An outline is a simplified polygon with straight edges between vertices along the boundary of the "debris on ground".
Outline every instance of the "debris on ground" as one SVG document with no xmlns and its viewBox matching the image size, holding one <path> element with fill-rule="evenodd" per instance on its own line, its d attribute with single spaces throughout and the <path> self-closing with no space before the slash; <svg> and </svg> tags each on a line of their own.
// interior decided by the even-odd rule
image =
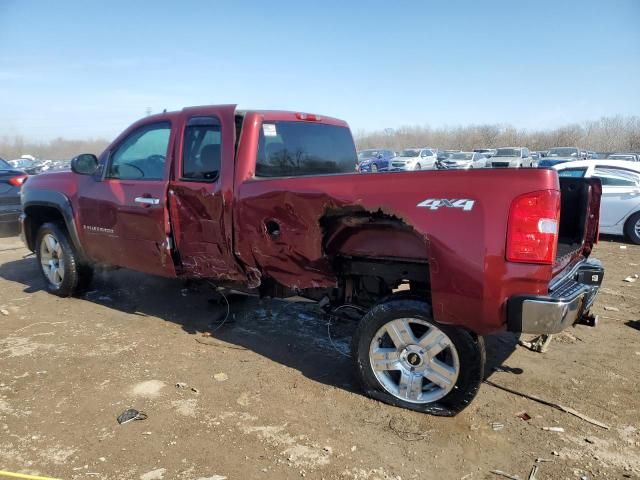
<svg viewBox="0 0 640 480">
<path fill-rule="evenodd" d="M 131 408 L 126 410 L 121 414 L 117 418 L 118 423 L 122 425 L 129 422 L 137 420 L 144 420 L 148 418 L 147 414 L 141 411 Z"/>
<path fill-rule="evenodd" d="M 214 375 L 214 379 L 219 382 L 222 382 L 228 380 L 228 376 L 226 373 L 220 372 L 222 373 L 217 373 Z"/>
<path fill-rule="evenodd" d="M 201 392 L 195 387 L 191 387 L 191 389 L 190 389 L 193 393 L 198 394 Z"/>
<path fill-rule="evenodd" d="M 551 459 L 540 458 L 536 458 L 536 463 L 544 463 L 553 462 L 553 460 Z M 554 452 L 554 456 L 555 454 L 557 452 Z"/>
<path fill-rule="evenodd" d="M 535 352 L 544 353 L 547 351 L 552 339 L 553 335 L 549 334 L 544 334 L 537 337 L 530 341 L 519 340 L 518 344 L 530 350 Z"/>
<path fill-rule="evenodd" d="M 620 310 L 619 308 L 615 307 L 607 306 L 603 306 L 604 310 L 607 311 L 619 312 Z"/>
<path fill-rule="evenodd" d="M 521 478 L 520 477 L 516 475 L 512 475 L 508 473 L 504 472 L 500 470 L 491 470 L 491 474 L 492 473 L 499 476 L 513 480 L 521 480 Z"/>
<path fill-rule="evenodd" d="M 623 281 L 630 283 L 636 282 L 639 277 L 638 273 L 633 275 L 631 275 L 625 278 Z"/>
<path fill-rule="evenodd" d="M 497 431 L 501 430 L 504 428 L 504 424 L 497 422 L 491 422 L 490 425 L 492 429 L 492 430 Z"/>
<path fill-rule="evenodd" d="M 538 467 L 537 465 L 533 465 L 532 469 L 528 477 L 528 480 L 536 480 L 536 475 L 538 471 Z"/>
<path fill-rule="evenodd" d="M 188 385 L 186 383 L 182 382 L 177 382 L 175 385 L 176 388 L 179 389 L 184 389 L 188 388 Z"/>
<path fill-rule="evenodd" d="M 0 308 L 0 313 L 5 316 L 7 316 L 11 313 L 9 311 L 3 308 L 1 310 Z"/>
<path fill-rule="evenodd" d="M 623 245 L 620 245 L 619 248 L 622 249 L 627 249 L 627 246 Z"/>
<path fill-rule="evenodd" d="M 563 427 L 542 427 L 542 430 L 547 431 L 554 432 L 558 432 L 562 433 L 565 431 Z"/>
<path fill-rule="evenodd" d="M 532 417 L 525 411 L 521 411 L 521 412 L 516 413 L 515 416 L 525 421 L 529 421 Z"/>
<path fill-rule="evenodd" d="M 603 423 L 593 419 L 585 415 L 570 407 L 548 401 L 532 395 L 523 393 L 501 385 L 496 384 L 490 380 L 485 380 L 485 383 L 499 389 L 528 399 L 573 415 L 587 422 L 600 427 L 609 431 L 609 426 Z"/>
</svg>

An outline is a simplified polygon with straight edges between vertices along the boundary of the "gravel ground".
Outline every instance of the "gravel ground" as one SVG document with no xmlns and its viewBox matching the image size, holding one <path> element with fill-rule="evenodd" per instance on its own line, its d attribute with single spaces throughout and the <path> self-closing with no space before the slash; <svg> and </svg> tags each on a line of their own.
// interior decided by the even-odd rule
<svg viewBox="0 0 640 480">
<path fill-rule="evenodd" d="M 491 366 L 504 366 L 489 377 L 493 382 L 571 407 L 610 426 L 608 431 L 576 417 L 485 384 L 473 404 L 456 418 L 437 418 L 387 406 L 360 395 L 348 357 L 350 324 L 333 323 L 329 339 L 326 320 L 313 305 L 231 298 L 231 316 L 219 329 L 227 305 L 210 304 L 211 292 L 201 287 L 185 288 L 184 283 L 121 270 L 101 273 L 84 298 L 61 299 L 45 293 L 36 262 L 14 237 L 0 240 L 0 469 L 67 479 L 183 479 L 187 480 L 284 479 L 496 479 L 495 469 L 525 479 L 535 464 L 539 467 L 537 479 L 640 478 L 640 280 L 629 284 L 622 279 L 640 272 L 640 247 L 603 239 L 594 254 L 605 263 L 606 277 L 594 311 L 601 316 L 599 328 L 577 327 L 555 337 L 547 353 L 538 354 L 517 346 L 517 338 L 507 334 L 487 338 Z M 130 406 L 146 412 L 148 419 L 119 425 L 115 418 Z M 515 415 L 524 411 L 532 418 L 526 422 Z M 543 427 L 562 427 L 564 432 L 548 431 Z"/>
</svg>

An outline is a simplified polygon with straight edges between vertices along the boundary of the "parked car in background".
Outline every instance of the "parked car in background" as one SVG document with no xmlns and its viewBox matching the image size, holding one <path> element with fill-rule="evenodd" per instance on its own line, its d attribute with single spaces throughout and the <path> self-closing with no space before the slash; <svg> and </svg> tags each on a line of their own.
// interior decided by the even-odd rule
<svg viewBox="0 0 640 480">
<path fill-rule="evenodd" d="M 432 148 L 424 147 L 419 147 L 415 148 L 408 148 L 401 151 L 398 157 L 394 158 L 391 163 L 391 170 L 419 170 L 434 169 L 437 158 L 437 150 Z"/>
<path fill-rule="evenodd" d="M 606 159 L 607 160 L 586 160 L 560 164 L 553 167 L 558 171 L 559 177 L 599 178 L 602 185 L 602 190 L 600 220 L 600 232 L 606 234 L 623 235 L 636 244 L 640 244 L 640 163 L 631 163 L 627 161 Z"/>
<path fill-rule="evenodd" d="M 530 152 L 530 153 L 532 160 L 532 165 L 533 167 L 537 167 L 538 166 L 538 162 L 541 160 L 542 156 L 540 152 Z"/>
<path fill-rule="evenodd" d="M 366 149 L 358 152 L 357 159 L 358 157 L 358 163 L 357 167 L 359 172 L 372 172 L 385 171 L 389 170 L 390 160 L 395 157 L 395 151 L 384 149 Z"/>
<path fill-rule="evenodd" d="M 22 185 L 29 176 L 23 171 L 16 169 L 3 159 L 0 159 L 0 236 L 13 235 L 19 233 L 19 224 L 18 220 L 21 212 L 21 204 L 20 193 Z"/>
<path fill-rule="evenodd" d="M 533 167 L 533 160 L 529 153 L 528 147 L 504 147 L 496 149 L 496 154 L 491 159 L 490 165 L 495 168 L 508 168 Z"/>
<path fill-rule="evenodd" d="M 482 168 L 486 167 L 487 159 L 482 153 L 472 152 L 459 152 L 451 154 L 447 159 L 445 159 L 439 162 L 438 168 L 449 169 L 461 169 Z"/>
<path fill-rule="evenodd" d="M 583 156 L 580 149 L 576 147 L 557 147 L 555 148 L 551 148 L 544 159 L 538 162 L 538 167 L 552 167 L 558 164 L 566 162 L 579 160 L 583 158 Z"/>
<path fill-rule="evenodd" d="M 479 153 L 483 154 L 486 158 L 490 158 L 495 155 L 496 151 L 496 149 L 474 149 L 473 152 L 475 153 Z"/>
<path fill-rule="evenodd" d="M 611 160 L 619 160 L 636 162 L 640 160 L 638 155 L 631 153 L 614 153 L 616 154 L 609 155 L 608 159 Z"/>
<path fill-rule="evenodd" d="M 8 162 L 13 168 L 21 170 L 26 173 L 30 175 L 35 175 L 41 172 L 42 167 L 40 163 L 35 161 L 28 158 L 18 158 L 20 159 L 15 159 Z"/>
</svg>

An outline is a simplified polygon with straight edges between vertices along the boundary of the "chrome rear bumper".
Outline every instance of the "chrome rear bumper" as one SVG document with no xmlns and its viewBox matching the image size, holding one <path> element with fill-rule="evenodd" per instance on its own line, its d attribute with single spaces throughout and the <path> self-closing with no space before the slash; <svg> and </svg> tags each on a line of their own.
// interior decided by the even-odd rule
<svg viewBox="0 0 640 480">
<path fill-rule="evenodd" d="M 536 334 L 555 334 L 576 323 L 588 312 L 595 299 L 604 275 L 604 269 L 599 261 L 594 258 L 583 262 L 566 277 L 559 282 L 555 282 L 553 287 L 547 296 L 541 296 L 523 295 L 510 298 L 507 304 L 507 327 L 509 331 Z"/>
</svg>

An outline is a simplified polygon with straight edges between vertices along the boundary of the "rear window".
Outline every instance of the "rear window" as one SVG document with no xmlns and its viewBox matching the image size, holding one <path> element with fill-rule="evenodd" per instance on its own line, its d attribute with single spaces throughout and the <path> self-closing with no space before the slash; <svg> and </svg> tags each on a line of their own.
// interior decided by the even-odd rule
<svg viewBox="0 0 640 480">
<path fill-rule="evenodd" d="M 256 177 L 277 177 L 353 173 L 355 169 L 357 157 L 354 143 L 349 128 L 316 123 L 280 121 L 282 122 L 265 122 L 260 131 L 256 170 Z"/>
</svg>

